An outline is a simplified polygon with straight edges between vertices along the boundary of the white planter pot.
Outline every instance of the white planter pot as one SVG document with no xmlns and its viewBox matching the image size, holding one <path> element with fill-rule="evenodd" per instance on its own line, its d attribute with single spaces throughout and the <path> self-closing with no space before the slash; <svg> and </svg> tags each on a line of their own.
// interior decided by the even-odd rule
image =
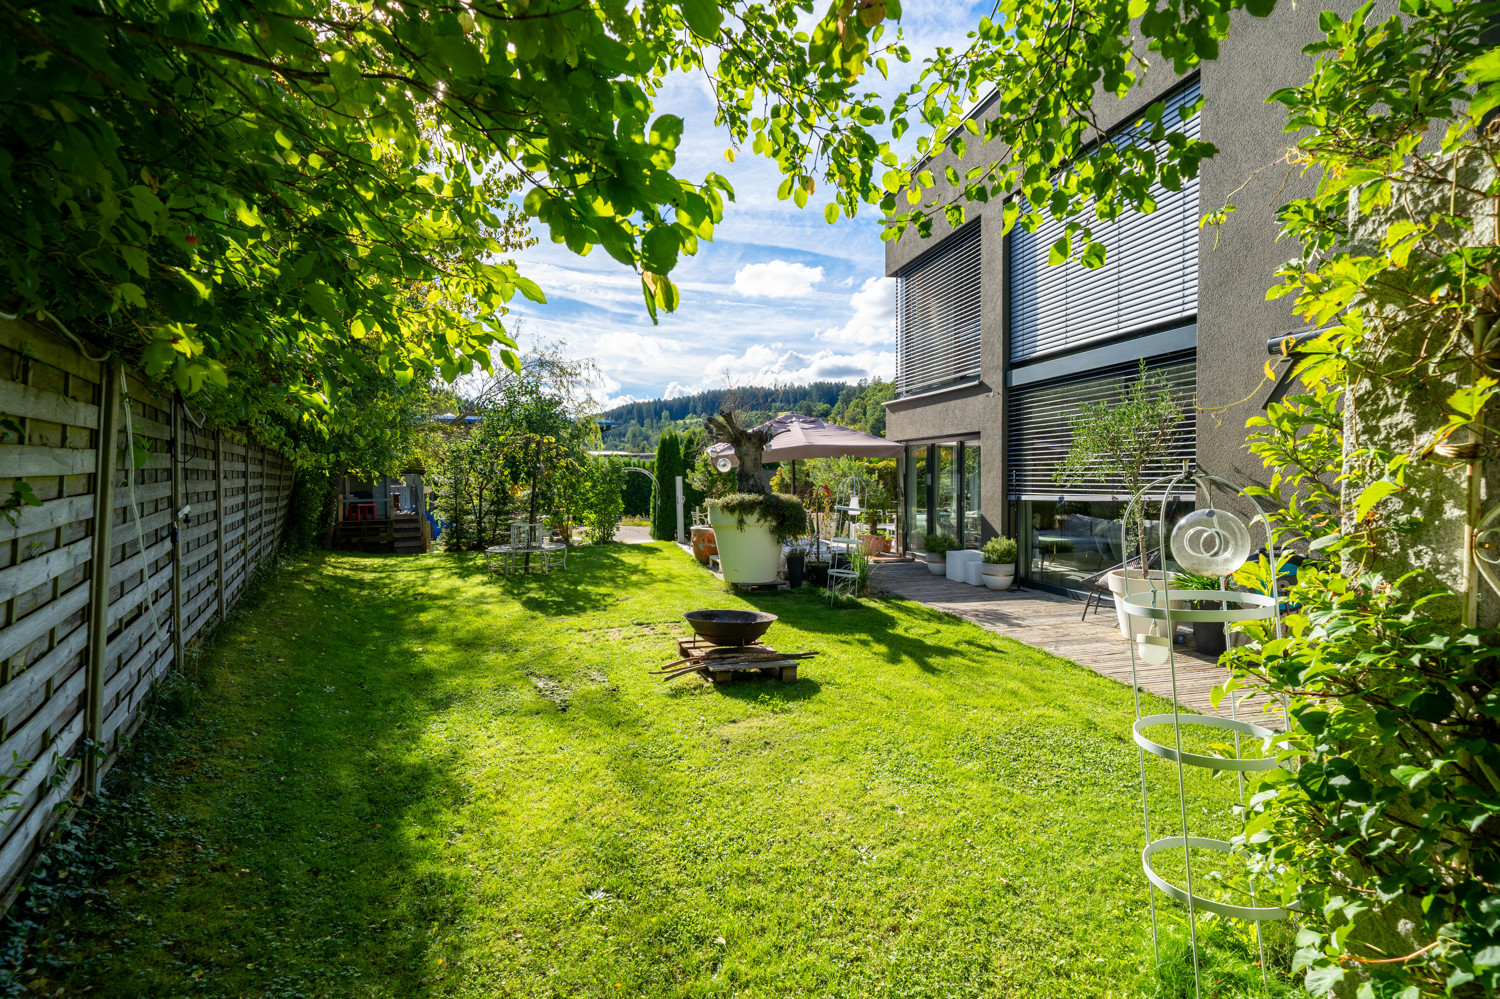
<svg viewBox="0 0 1500 999">
<path fill-rule="evenodd" d="M 946 571 L 946 560 L 944 556 L 930 555 L 923 556 L 929 570 L 933 575 L 940 576 L 944 575 Z"/>
<path fill-rule="evenodd" d="M 1008 590 L 1014 585 L 1015 573 L 1014 563 L 1002 564 L 982 563 L 981 574 L 984 585 L 991 590 Z"/>
<path fill-rule="evenodd" d="M 1168 588 L 1178 575 L 1173 572 L 1164 573 L 1160 570 L 1152 570 L 1149 580 L 1138 570 L 1131 570 L 1127 585 L 1124 570 L 1117 569 L 1107 574 L 1106 582 L 1114 598 L 1118 624 L 1122 635 L 1128 639 L 1134 634 L 1145 634 L 1151 631 L 1151 622 L 1144 618 L 1127 616 L 1121 597 L 1153 588 L 1162 589 Z M 1172 606 L 1182 608 L 1184 603 L 1177 600 Z"/>
<path fill-rule="evenodd" d="M 946 576 L 951 580 L 959 582 L 966 582 L 967 574 L 967 564 L 971 562 L 977 562 L 982 560 L 982 554 L 976 550 L 959 549 L 946 553 Z"/>
<path fill-rule="evenodd" d="M 743 528 L 738 525 L 738 517 L 710 506 L 709 513 L 710 524 L 714 529 L 721 569 L 725 582 L 751 584 L 774 583 L 777 579 L 781 558 L 781 547 L 772 535 L 769 527 L 757 515 L 747 517 Z"/>
</svg>

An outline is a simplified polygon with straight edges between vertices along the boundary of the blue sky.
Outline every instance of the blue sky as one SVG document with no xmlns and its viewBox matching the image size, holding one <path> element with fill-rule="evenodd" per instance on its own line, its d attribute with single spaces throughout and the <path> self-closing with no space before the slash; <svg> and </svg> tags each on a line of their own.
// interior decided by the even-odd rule
<svg viewBox="0 0 1500 999">
<path fill-rule="evenodd" d="M 669 80 L 658 100 L 658 113 L 677 113 L 686 121 L 677 161 L 677 175 L 697 179 L 714 170 L 729 178 L 736 192 L 712 243 L 701 242 L 696 257 L 684 257 L 672 275 L 681 293 L 679 308 L 653 325 L 643 305 L 638 276 L 600 250 L 582 258 L 549 241 L 544 227 L 535 227 L 541 242 L 517 256 L 517 263 L 548 293 L 547 305 L 521 304 L 508 319 L 523 347 L 542 342 L 561 343 L 566 354 L 594 359 L 601 374 L 594 393 L 601 404 L 679 395 L 721 386 L 894 376 L 894 281 L 884 277 L 884 251 L 874 210 L 829 226 L 821 213 L 827 198 L 814 197 L 802 211 L 775 196 L 780 177 L 772 165 L 742 148 L 732 165 L 724 160 L 728 134 L 713 127 L 713 106 L 704 80 L 684 77 Z M 880 88 L 890 93 L 914 79 L 921 60 L 936 45 L 962 45 L 965 33 L 993 4 L 919 4 L 907 3 L 902 28 L 914 57 L 907 67 L 892 66 L 892 81 Z"/>
</svg>

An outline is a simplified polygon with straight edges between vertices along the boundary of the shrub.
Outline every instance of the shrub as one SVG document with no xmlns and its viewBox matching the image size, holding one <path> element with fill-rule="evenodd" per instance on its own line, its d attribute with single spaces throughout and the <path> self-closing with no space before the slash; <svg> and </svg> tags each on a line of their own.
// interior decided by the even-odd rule
<svg viewBox="0 0 1500 999">
<path fill-rule="evenodd" d="M 586 542 L 593 544 L 611 541 L 617 532 L 624 505 L 622 487 L 625 476 L 624 465 L 616 459 L 592 458 L 587 461 L 587 474 L 580 490 L 579 512 Z"/>
<path fill-rule="evenodd" d="M 658 540 L 670 540 L 676 537 L 677 521 L 676 498 L 676 476 L 683 474 L 681 442 L 679 435 L 674 431 L 669 430 L 661 435 L 656 454 L 655 469 L 657 484 L 652 513 L 651 537 Z"/>
<path fill-rule="evenodd" d="M 1017 544 L 1014 539 L 1006 537 L 995 537 L 986 542 L 982 549 L 982 557 L 984 562 L 998 565 L 1012 564 L 1016 561 L 1017 553 Z"/>
<path fill-rule="evenodd" d="M 947 533 L 929 533 L 924 536 L 923 547 L 928 554 L 942 556 L 960 547 L 958 540 L 954 535 Z"/>
<path fill-rule="evenodd" d="M 706 501 L 710 508 L 721 510 L 736 517 L 737 526 L 744 529 L 749 515 L 756 515 L 769 526 L 772 534 L 779 543 L 785 543 L 804 534 L 807 529 L 807 514 L 802 502 L 793 496 L 775 493 L 737 493 Z"/>
</svg>

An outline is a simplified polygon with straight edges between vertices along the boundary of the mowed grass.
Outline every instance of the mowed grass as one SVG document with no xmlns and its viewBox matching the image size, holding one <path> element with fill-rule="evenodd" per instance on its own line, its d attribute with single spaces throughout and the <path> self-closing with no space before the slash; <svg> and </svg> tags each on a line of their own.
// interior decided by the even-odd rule
<svg viewBox="0 0 1500 999">
<path fill-rule="evenodd" d="M 52 894 L 12 927 L 11 969 L 18 981 L 45 995 L 284 997 L 952 996 L 1081 997 L 1191 993 L 1181 907 L 1157 897 L 1170 967 L 1154 970 L 1141 851 L 1140 758 L 1130 739 L 1131 691 L 1067 662 L 906 601 L 872 600 L 831 607 L 815 593 L 733 596 L 673 545 L 609 545 L 576 551 L 565 573 L 507 581 L 485 576 L 479 556 L 376 557 L 322 554 L 291 560 L 222 631 L 191 676 L 193 690 L 145 730 L 111 777 L 113 799 L 84 848 L 41 865 Z M 754 606 L 781 615 L 768 637 L 781 650 L 818 651 L 795 684 L 752 680 L 714 689 L 694 677 L 664 683 L 646 672 L 673 659 L 685 609 Z M 1262 995 L 1244 932 L 1200 921 L 1210 996 Z M 1190 787 L 1196 831 L 1213 832 L 1234 791 L 1230 779 L 1198 776 Z M 1159 762 L 1148 767 L 1164 835 L 1177 830 L 1174 772 Z"/>
</svg>

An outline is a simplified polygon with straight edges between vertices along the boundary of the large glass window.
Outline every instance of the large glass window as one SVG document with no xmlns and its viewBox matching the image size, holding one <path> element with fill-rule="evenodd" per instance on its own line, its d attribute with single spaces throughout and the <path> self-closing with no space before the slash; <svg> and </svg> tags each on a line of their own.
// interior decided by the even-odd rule
<svg viewBox="0 0 1500 999">
<path fill-rule="evenodd" d="M 1019 574 L 1031 581 L 1076 590 L 1084 578 L 1120 565 L 1127 555 L 1120 522 L 1126 503 L 1106 501 L 1060 501 L 1022 501 L 1015 506 L 1018 543 Z M 1161 534 L 1159 499 L 1148 504 L 1145 527 L 1147 548 L 1155 565 Z M 1167 506 L 1167 535 L 1178 520 L 1193 509 L 1192 502 L 1173 500 Z M 1167 568 L 1175 568 L 1170 547 L 1167 552 Z"/>
<path fill-rule="evenodd" d="M 959 444 L 938 444 L 936 448 L 935 486 L 934 505 L 932 520 L 937 532 L 958 536 L 959 467 L 956 454 Z"/>
<path fill-rule="evenodd" d="M 928 486 L 928 458 L 929 448 L 926 444 L 907 447 L 906 473 L 903 492 L 906 506 L 906 546 L 909 551 L 924 552 L 923 536 L 928 532 L 929 491 Z"/>
<path fill-rule="evenodd" d="M 979 442 L 969 441 L 962 444 L 963 465 L 962 472 L 962 527 L 961 536 L 966 547 L 977 547 L 981 537 L 980 449 Z"/>
<path fill-rule="evenodd" d="M 977 548 L 981 541 L 981 529 L 979 445 L 977 441 L 957 441 L 908 446 L 904 486 L 907 550 L 918 552 L 924 551 L 923 536 L 929 532 L 941 532 L 956 536 L 964 547 Z"/>
</svg>

